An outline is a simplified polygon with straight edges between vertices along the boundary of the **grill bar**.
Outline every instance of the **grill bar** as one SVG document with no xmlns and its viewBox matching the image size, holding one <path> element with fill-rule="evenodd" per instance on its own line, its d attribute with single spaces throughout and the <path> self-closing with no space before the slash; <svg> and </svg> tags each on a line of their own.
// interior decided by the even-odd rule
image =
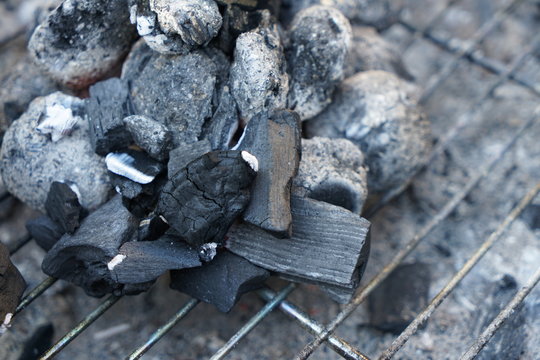
<svg viewBox="0 0 540 360">
<path fill-rule="evenodd" d="M 461 356 L 461 360 L 469 360 L 475 358 L 504 323 L 517 309 L 520 304 L 522 303 L 525 298 L 540 281 L 540 266 L 527 282 L 507 305 L 494 319 L 482 333 L 465 353 Z"/>
<path fill-rule="evenodd" d="M 540 181 L 523 197 L 519 203 L 509 214 L 497 228 L 469 259 L 458 272 L 456 272 L 449 282 L 444 287 L 431 301 L 429 305 L 419 314 L 415 318 L 400 335 L 396 338 L 388 349 L 380 356 L 379 360 L 387 360 L 392 358 L 418 329 L 433 313 L 437 308 L 472 269 L 495 243 L 495 242 L 501 238 L 504 233 L 524 209 L 534 198 L 540 191 Z M 495 333 L 496 329 L 494 329 L 491 334 Z M 523 294 L 522 301 L 525 296 Z"/>
<path fill-rule="evenodd" d="M 16 309 L 15 314 L 17 314 L 21 311 L 38 297 L 55 283 L 57 279 L 50 277 L 48 277 L 33 289 L 22 299 L 20 303 Z"/>
</svg>

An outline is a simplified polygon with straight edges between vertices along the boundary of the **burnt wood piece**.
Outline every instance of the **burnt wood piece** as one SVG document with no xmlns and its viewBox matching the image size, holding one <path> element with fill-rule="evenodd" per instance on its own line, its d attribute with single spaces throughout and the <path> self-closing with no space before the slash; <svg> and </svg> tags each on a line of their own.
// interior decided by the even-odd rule
<svg viewBox="0 0 540 360">
<path fill-rule="evenodd" d="M 123 120 L 135 143 L 147 152 L 152 157 L 160 161 L 166 160 L 169 156 L 169 152 L 172 139 L 172 134 L 165 125 L 149 117 L 142 115 L 134 115 L 124 118 Z"/>
<path fill-rule="evenodd" d="M 220 88 L 217 93 L 218 103 L 212 118 L 205 132 L 204 137 L 210 141 L 211 150 L 226 150 L 230 148 L 230 144 L 239 126 L 239 116 L 236 102 L 233 97 L 230 90 L 230 85 L 228 82 Z"/>
<path fill-rule="evenodd" d="M 256 173 L 244 157 L 251 155 L 244 151 L 214 151 L 206 154 L 188 164 L 188 166 L 174 175 L 166 184 L 160 196 L 157 213 L 163 215 L 170 225 L 179 233 L 183 240 L 194 246 L 198 246 L 208 242 L 220 243 L 231 224 L 240 214 L 248 204 L 250 197 L 250 186 Z"/>
<path fill-rule="evenodd" d="M 86 101 L 86 105 L 90 127 L 90 140 L 95 152 L 100 155 L 103 156 L 112 151 L 121 149 L 128 146 L 132 140 L 131 135 L 124 124 L 123 119 L 132 113 L 131 104 L 128 87 L 126 82 L 117 78 L 112 78 L 95 84 L 90 87 L 90 97 Z"/>
<path fill-rule="evenodd" d="M 68 233 L 72 234 L 79 226 L 79 221 L 82 215 L 83 209 L 79 202 L 78 196 L 68 184 L 61 182 L 54 181 L 51 185 L 49 190 L 45 204 L 47 215 L 61 227 L 63 233 Z"/>
<path fill-rule="evenodd" d="M 234 253 L 243 257 L 254 264 L 275 272 L 297 277 L 309 282 L 325 283 L 343 286 L 347 286 L 353 282 L 357 267 L 362 260 L 362 251 L 365 245 L 370 225 L 369 221 L 343 208 L 314 200 L 292 196 L 291 200 L 292 224 L 293 231 L 291 239 L 280 239 L 261 229 L 249 224 L 241 224 L 233 226 L 227 234 L 227 240 L 224 246 Z"/>
<path fill-rule="evenodd" d="M 10 325 L 11 317 L 12 317 L 20 301 L 22 295 L 26 287 L 26 282 L 16 267 L 14 266 L 9 257 L 9 249 L 4 244 L 0 243 L 0 336 Z"/>
<path fill-rule="evenodd" d="M 150 241 L 155 240 L 161 237 L 169 228 L 169 226 L 164 219 L 160 216 L 152 215 L 140 221 L 137 236 L 137 241 Z"/>
<path fill-rule="evenodd" d="M 290 206 L 291 185 L 293 177 L 297 175 L 301 154 L 301 119 L 295 112 L 287 110 L 277 110 L 270 112 L 261 112 L 251 119 L 246 128 L 238 149 L 247 151 L 256 157 L 259 161 L 259 170 L 251 191 L 251 200 L 242 217 L 245 221 L 269 231 L 280 237 L 290 237 L 292 233 L 291 225 L 292 221 Z"/>
<path fill-rule="evenodd" d="M 122 200 L 125 207 L 138 218 L 144 218 L 154 211 L 155 208 L 162 189 L 166 183 L 167 179 L 164 174 L 159 174 L 151 184 L 142 185 L 142 192 L 134 198 L 123 197 Z"/>
<path fill-rule="evenodd" d="M 427 306 L 429 293 L 430 281 L 430 270 L 428 265 L 423 263 L 413 263 L 398 266 L 369 296 L 369 310 L 370 324 L 377 329 L 385 332 L 389 332 L 396 335 L 401 333 L 417 315 L 421 311 Z"/>
<path fill-rule="evenodd" d="M 110 153 L 106 156 L 105 160 L 108 170 L 116 174 L 127 178 L 139 184 L 147 184 L 153 181 L 157 175 L 163 171 L 164 167 L 161 163 L 153 159 L 142 151 L 130 149 L 123 151 Z"/>
<path fill-rule="evenodd" d="M 113 277 L 117 282 L 125 284 L 135 284 L 153 281 L 168 270 L 190 268 L 202 265 L 197 251 L 185 243 L 177 241 L 171 238 L 166 236 L 154 241 L 134 241 L 128 242 L 122 245 L 118 253 L 109 263 L 109 269 Z"/>
<path fill-rule="evenodd" d="M 122 197 L 129 199 L 133 199 L 142 194 L 144 190 L 143 185 L 133 181 L 127 178 L 113 173 L 109 173 L 110 183 L 117 193 L 122 195 Z"/>
<path fill-rule="evenodd" d="M 169 153 L 168 172 L 168 177 L 169 179 L 173 178 L 175 174 L 179 171 L 183 169 L 192 161 L 211 151 L 211 146 L 209 140 L 202 140 L 197 142 L 189 144 L 185 144 L 178 147 L 173 150 Z"/>
<path fill-rule="evenodd" d="M 31 236 L 36 242 L 40 247 L 46 251 L 50 250 L 52 247 L 65 233 L 59 225 L 47 216 L 41 216 L 34 219 L 29 220 L 26 224 L 26 228 Z"/>
<path fill-rule="evenodd" d="M 117 195 L 107 203 L 103 205 L 83 220 L 78 230 L 72 235 L 66 234 L 52 247 L 43 260 L 42 269 L 47 275 L 69 281 L 83 288 L 88 295 L 99 297 L 111 292 L 120 293 L 122 287 L 111 276 L 106 264 L 118 253 L 119 247 L 131 238 L 137 228 L 138 221 L 122 204 L 121 197 Z"/>
<path fill-rule="evenodd" d="M 229 312 L 244 293 L 260 288 L 269 275 L 269 272 L 252 264 L 248 261 L 240 257 L 229 252 L 224 252 L 219 254 L 210 262 L 198 268 L 186 269 L 171 272 L 171 288 L 182 292 L 202 301 L 215 305 L 220 312 Z"/>
</svg>

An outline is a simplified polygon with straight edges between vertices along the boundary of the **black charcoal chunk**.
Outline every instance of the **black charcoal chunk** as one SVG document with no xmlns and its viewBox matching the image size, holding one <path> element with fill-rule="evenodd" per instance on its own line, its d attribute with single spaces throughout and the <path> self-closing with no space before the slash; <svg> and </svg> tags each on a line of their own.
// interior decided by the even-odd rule
<svg viewBox="0 0 540 360">
<path fill-rule="evenodd" d="M 364 164 L 364 157 L 361 151 L 351 141 L 344 139 L 334 139 L 319 137 L 302 140 L 302 157 L 297 175 L 293 181 L 293 192 L 299 196 L 306 196 L 316 200 L 327 202 L 347 209 L 353 212 L 360 214 L 367 196 L 367 170 Z"/>
<path fill-rule="evenodd" d="M 177 241 L 171 238 L 166 236 L 154 241 L 131 241 L 123 244 L 120 248 L 118 254 L 109 261 L 108 268 L 112 276 L 117 282 L 125 284 L 135 284 L 153 281 L 168 270 L 190 268 L 202 265 L 197 251 L 185 243 Z"/>
<path fill-rule="evenodd" d="M 296 111 L 303 120 L 311 118 L 320 113 L 330 103 L 335 87 L 344 79 L 344 70 L 345 58 L 351 42 L 351 27 L 346 17 L 337 9 L 325 6 L 313 6 L 298 13 L 295 17 L 289 30 L 290 41 L 286 49 L 286 54 L 290 77 L 290 90 L 288 94 L 287 107 Z"/>
<path fill-rule="evenodd" d="M 368 176 L 368 189 L 370 193 L 380 193 L 397 189 L 405 185 L 428 159 L 431 147 L 431 139 L 430 124 L 416 100 L 417 87 L 402 80 L 395 75 L 384 71 L 365 71 L 345 80 L 338 89 L 330 106 L 318 116 L 306 124 L 307 137 L 319 136 L 349 139 L 361 149 L 365 157 L 365 163 L 369 169 Z"/>
<path fill-rule="evenodd" d="M 4 244 L 0 243 L 0 336 L 4 333 L 11 324 L 11 319 L 14 314 L 23 293 L 26 287 L 26 283 L 19 271 L 12 263 L 9 256 L 9 250 Z"/>
<path fill-rule="evenodd" d="M 139 224 L 137 236 L 137 241 L 150 241 L 155 240 L 161 237 L 169 228 L 169 226 L 163 217 L 154 214 L 144 219 L 143 218 Z"/>
<path fill-rule="evenodd" d="M 198 268 L 180 270 L 171 272 L 171 288 L 182 292 L 202 301 L 215 305 L 220 312 L 229 312 L 243 294 L 261 287 L 269 275 L 269 272 L 252 264 L 248 261 L 227 251 L 219 254 L 210 262 Z"/>
<path fill-rule="evenodd" d="M 127 9 L 127 0 L 119 0 L 113 1 L 103 0 L 87 1 L 65 0 L 62 4 L 52 11 L 44 22 L 36 28 L 29 42 L 28 48 L 35 61 L 55 79 L 60 82 L 76 88 L 84 88 L 103 77 L 117 65 L 128 51 L 136 37 L 136 28 L 129 23 L 129 13 Z"/>
<path fill-rule="evenodd" d="M 176 173 L 184 168 L 192 161 L 211 151 L 211 146 L 209 140 L 202 140 L 194 143 L 181 145 L 170 152 L 169 160 L 168 165 L 168 178 L 172 179 Z"/>
<path fill-rule="evenodd" d="M 414 263 L 399 265 L 369 296 L 369 300 L 370 324 L 378 330 L 391 333 L 396 335 L 401 333 L 417 315 L 421 311 L 427 306 L 429 293 L 430 281 L 430 270 L 428 265 L 423 263 Z"/>
<path fill-rule="evenodd" d="M 150 156 L 160 161 L 165 160 L 168 156 L 172 139 L 172 134 L 167 128 L 167 127 L 149 117 L 141 115 L 126 116 L 123 120 L 136 145 L 137 145 L 147 152 Z"/>
<path fill-rule="evenodd" d="M 174 175 L 163 188 L 158 204 L 158 213 L 164 216 L 170 226 L 176 230 L 183 240 L 194 246 L 198 246 L 208 242 L 215 242 L 220 243 L 231 224 L 240 214 L 248 204 L 250 197 L 250 186 L 256 174 L 250 163 L 250 154 L 244 151 L 216 151 L 205 154 Z"/>
<path fill-rule="evenodd" d="M 120 247 L 123 243 L 129 240 L 137 229 L 138 221 L 122 204 L 120 196 L 116 196 L 103 205 L 83 220 L 78 230 L 72 235 L 67 234 L 62 237 L 45 256 L 42 265 L 42 269 L 47 275 L 69 281 L 83 288 L 88 295 L 99 297 L 111 292 L 121 290 L 121 285 L 114 280 L 107 267 L 108 262 L 117 254 Z"/>
<path fill-rule="evenodd" d="M 65 233 L 62 229 L 59 224 L 52 220 L 47 216 L 41 216 L 37 218 L 30 220 L 26 223 L 26 228 L 31 236 L 36 242 L 40 247 L 46 251 L 50 250 L 52 247 Z"/>
<path fill-rule="evenodd" d="M 111 172 L 110 176 L 111 184 L 117 193 L 122 195 L 122 197 L 129 199 L 134 199 L 142 194 L 144 191 L 143 185 L 133 181 L 123 176 L 117 175 Z"/>
<path fill-rule="evenodd" d="M 128 146 L 132 141 L 130 133 L 124 124 L 123 119 L 132 112 L 129 94 L 129 90 L 127 84 L 123 81 L 117 78 L 112 78 L 95 84 L 90 87 L 90 98 L 86 100 L 86 104 L 90 126 L 90 139 L 96 153 L 103 156 L 112 151 L 121 149 Z"/>
<path fill-rule="evenodd" d="M 256 265 L 260 266 L 269 270 L 313 282 L 347 286 L 354 281 L 357 268 L 364 259 L 362 251 L 365 245 L 370 225 L 368 221 L 358 215 L 340 207 L 314 200 L 291 196 L 292 226 L 293 231 L 291 239 L 280 239 L 259 228 L 249 224 L 234 225 L 227 234 L 226 248 Z"/>
<path fill-rule="evenodd" d="M 122 199 L 124 206 L 134 215 L 139 218 L 144 218 L 154 211 L 161 191 L 167 180 L 166 176 L 160 173 L 152 183 L 148 184 L 142 185 L 142 191 L 137 196 L 132 198 L 124 197 Z"/>
<path fill-rule="evenodd" d="M 297 173 L 301 155 L 301 122 L 299 117 L 295 112 L 287 110 L 276 110 L 269 113 L 263 111 L 252 118 L 245 129 L 238 147 L 241 150 L 247 151 L 258 159 L 258 173 L 251 190 L 251 200 L 243 215 L 243 219 L 248 222 L 271 232 L 280 237 L 291 237 L 291 220 L 290 199 L 292 179 Z"/>
<path fill-rule="evenodd" d="M 226 1 L 216 1 L 226 6 L 223 16 L 223 23 L 218 36 L 218 43 L 220 48 L 229 55 L 234 50 L 235 42 L 238 36 L 243 33 L 252 30 L 257 27 L 261 16 L 260 12 L 254 11 L 254 7 L 250 9 L 246 9 L 246 8 L 237 4 L 227 4 Z"/>
<path fill-rule="evenodd" d="M 139 184 L 148 184 L 153 181 L 156 177 L 164 168 L 163 164 L 151 158 L 145 152 L 129 149 L 121 152 L 115 152 L 107 154 L 105 160 L 108 170 L 115 174 L 125 177 Z"/>
<path fill-rule="evenodd" d="M 45 208 L 48 216 L 59 225 L 63 233 L 68 233 L 72 234 L 79 226 L 79 221 L 82 215 L 83 209 L 79 202 L 77 194 L 68 184 L 61 182 L 54 181 L 50 187 L 45 204 Z"/>
<path fill-rule="evenodd" d="M 220 93 L 218 95 L 218 104 L 213 116 L 205 132 L 204 137 L 210 141 L 210 146 L 212 150 L 227 150 L 239 126 L 239 117 L 237 105 L 231 93 L 230 87 L 227 82 L 221 89 Z"/>
</svg>

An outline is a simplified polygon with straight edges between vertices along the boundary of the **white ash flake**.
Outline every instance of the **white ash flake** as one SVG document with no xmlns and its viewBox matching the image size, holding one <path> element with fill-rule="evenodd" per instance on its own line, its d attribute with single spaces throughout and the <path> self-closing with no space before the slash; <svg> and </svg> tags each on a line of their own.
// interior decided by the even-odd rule
<svg viewBox="0 0 540 360">
<path fill-rule="evenodd" d="M 108 269 L 111 271 L 118 265 L 123 262 L 123 261 L 126 257 L 126 255 L 120 254 L 119 254 L 112 258 L 107 265 Z"/>
<path fill-rule="evenodd" d="M 136 19 L 137 26 L 137 30 L 140 36 L 143 36 L 151 34 L 155 27 L 155 19 L 151 17 L 145 16 L 137 16 Z"/>
<path fill-rule="evenodd" d="M 70 134 L 74 129 L 81 118 L 78 116 L 74 116 L 71 108 L 62 105 L 57 103 L 54 103 L 47 107 L 45 112 L 45 116 L 42 122 L 37 126 L 36 130 L 43 134 L 51 134 L 51 138 L 53 142 L 56 142 L 65 136 Z"/>
<path fill-rule="evenodd" d="M 11 321 L 13 316 L 13 313 L 7 313 L 4 318 L 3 322 L 0 326 L 0 335 L 4 334 L 11 325 Z"/>
<path fill-rule="evenodd" d="M 251 168 L 256 172 L 258 172 L 259 166 L 258 159 L 253 155 L 246 151 L 242 151 L 241 154 L 242 157 Z"/>
<path fill-rule="evenodd" d="M 210 243 L 206 243 L 202 245 L 199 252 L 201 256 L 205 258 L 208 261 L 210 261 L 216 256 L 217 252 L 217 248 L 218 244 L 214 242 Z"/>
<path fill-rule="evenodd" d="M 127 178 L 138 183 L 143 184 L 147 184 L 153 181 L 155 177 L 145 174 L 134 167 L 133 166 L 135 159 L 128 154 L 122 153 L 109 153 L 105 159 L 106 165 L 108 170 L 116 174 Z"/>
</svg>

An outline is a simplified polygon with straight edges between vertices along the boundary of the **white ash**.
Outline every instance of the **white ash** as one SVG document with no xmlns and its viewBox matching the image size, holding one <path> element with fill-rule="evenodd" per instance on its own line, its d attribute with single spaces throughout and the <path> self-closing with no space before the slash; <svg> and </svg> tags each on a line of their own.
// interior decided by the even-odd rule
<svg viewBox="0 0 540 360">
<path fill-rule="evenodd" d="M 242 157 L 255 172 L 258 172 L 259 167 L 259 163 L 257 158 L 253 155 L 246 151 L 242 151 L 241 153 Z"/>
<path fill-rule="evenodd" d="M 81 117 L 73 114 L 71 107 L 72 105 L 72 101 L 65 105 L 54 101 L 46 107 L 43 119 L 36 128 L 36 130 L 43 134 L 50 134 L 52 142 L 57 142 L 65 136 L 70 135 L 76 127 L 79 121 L 82 121 Z"/>
<path fill-rule="evenodd" d="M 7 313 L 5 316 L 3 323 L 0 326 L 0 336 L 6 332 L 11 326 L 11 320 L 13 316 L 13 313 Z"/>
<path fill-rule="evenodd" d="M 203 261 L 207 262 L 213 260 L 217 253 L 217 250 L 218 244 L 214 242 L 210 243 L 206 243 L 201 246 L 199 252 L 199 256 Z"/>
<path fill-rule="evenodd" d="M 107 263 L 107 267 L 111 272 L 117 265 L 121 264 L 126 257 L 126 256 L 122 254 L 118 254 Z"/>
<path fill-rule="evenodd" d="M 150 175 L 145 174 L 141 171 L 137 169 L 133 166 L 135 159 L 128 154 L 124 153 L 109 153 L 105 158 L 105 162 L 108 170 L 114 173 L 125 177 L 131 180 L 141 184 L 147 184 L 153 181 L 155 177 Z"/>
</svg>

